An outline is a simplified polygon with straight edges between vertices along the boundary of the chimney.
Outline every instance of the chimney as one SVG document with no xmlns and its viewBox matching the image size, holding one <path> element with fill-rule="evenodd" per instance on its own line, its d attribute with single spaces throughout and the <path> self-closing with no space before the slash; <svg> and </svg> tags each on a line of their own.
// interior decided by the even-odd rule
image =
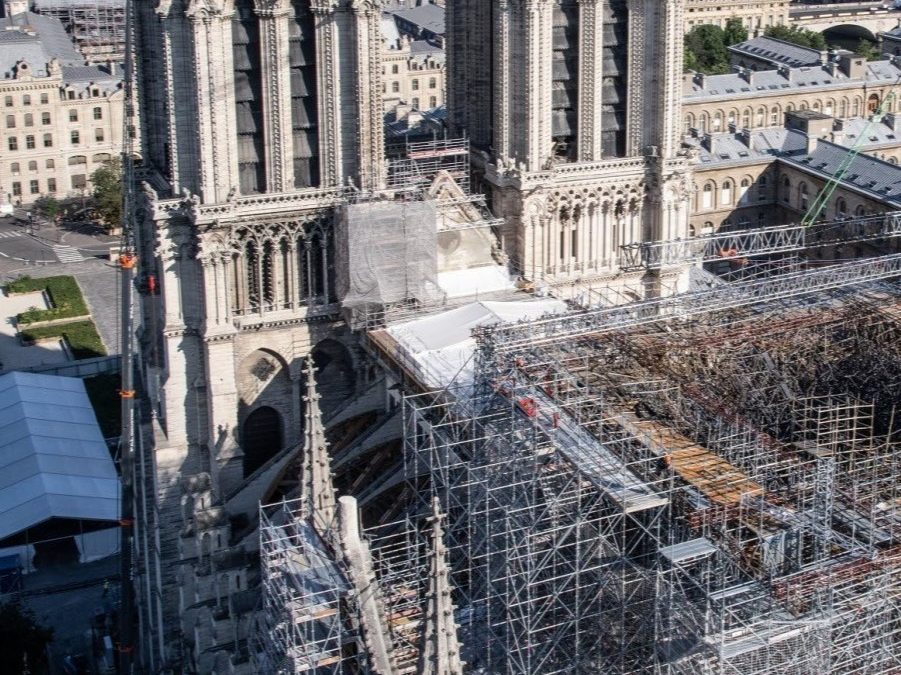
<svg viewBox="0 0 901 675">
<path fill-rule="evenodd" d="M 714 151 L 713 150 L 713 142 L 712 135 L 706 132 L 701 138 L 701 144 L 704 148 L 710 152 Z"/>
<path fill-rule="evenodd" d="M 746 127 L 741 129 L 739 133 L 739 137 L 742 142 L 750 149 L 752 144 L 752 134 L 751 129 Z"/>
<path fill-rule="evenodd" d="M 792 70 L 789 66 L 785 65 L 779 65 L 778 70 L 779 74 L 786 78 L 790 83 L 792 80 Z"/>
<path fill-rule="evenodd" d="M 694 77 L 694 82 L 702 89 L 706 88 L 706 75 L 703 73 L 697 72 Z"/>
<path fill-rule="evenodd" d="M 892 131 L 897 132 L 901 131 L 901 114 L 892 112 L 888 112 L 883 117 L 883 123 L 891 129 Z"/>
<path fill-rule="evenodd" d="M 815 134 L 808 133 L 807 135 L 806 152 L 809 154 L 813 153 L 816 149 L 818 145 L 818 139 Z"/>
</svg>

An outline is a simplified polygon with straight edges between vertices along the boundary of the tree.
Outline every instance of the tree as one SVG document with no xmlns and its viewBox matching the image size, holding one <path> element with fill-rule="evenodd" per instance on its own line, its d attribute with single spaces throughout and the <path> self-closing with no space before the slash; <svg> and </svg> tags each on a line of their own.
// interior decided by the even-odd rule
<svg viewBox="0 0 901 675">
<path fill-rule="evenodd" d="M 721 27 L 708 24 L 694 27 L 685 37 L 685 67 L 709 74 L 720 74 L 729 72 L 729 57 L 725 42 L 725 33 Z"/>
<path fill-rule="evenodd" d="M 41 216 L 49 220 L 53 220 L 60 212 L 61 208 L 59 203 L 53 196 L 45 195 L 36 200 L 33 206 L 33 210 Z"/>
<path fill-rule="evenodd" d="M 822 51 L 826 49 L 826 44 L 824 36 L 820 33 L 816 32 L 796 26 L 789 28 L 783 25 L 778 25 L 767 27 L 764 32 L 765 36 L 781 40 L 802 46 Z"/>
<path fill-rule="evenodd" d="M 0 672 L 17 675 L 25 672 L 25 664 L 32 674 L 47 672 L 46 646 L 53 640 L 53 630 L 39 624 L 31 611 L 15 602 L 0 603 Z"/>
<path fill-rule="evenodd" d="M 864 57 L 868 60 L 877 60 L 881 58 L 881 54 L 874 43 L 866 39 L 861 38 L 855 50 L 855 54 Z"/>
<path fill-rule="evenodd" d="M 117 159 L 106 162 L 92 174 L 91 179 L 94 188 L 93 192 L 94 206 L 104 226 L 108 229 L 119 227 L 121 222 L 123 196 L 122 181 L 122 170 L 121 161 Z"/>
<path fill-rule="evenodd" d="M 724 42 L 727 47 L 746 41 L 748 38 L 748 32 L 741 19 L 734 17 L 727 20 L 724 32 Z"/>
</svg>

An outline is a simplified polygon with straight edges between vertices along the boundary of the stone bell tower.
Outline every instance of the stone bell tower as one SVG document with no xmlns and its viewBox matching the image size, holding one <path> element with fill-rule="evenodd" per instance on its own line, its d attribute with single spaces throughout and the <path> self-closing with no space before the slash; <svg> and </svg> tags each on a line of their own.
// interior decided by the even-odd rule
<svg viewBox="0 0 901 675">
<path fill-rule="evenodd" d="M 153 275 L 156 290 L 141 295 L 142 374 L 150 411 L 142 449 L 147 473 L 139 498 L 144 504 L 141 527 L 155 536 L 142 540 L 138 585 L 147 660 L 158 667 L 210 669 L 208 661 L 221 635 L 232 641 L 246 629 L 233 606 L 230 627 L 218 626 L 199 607 L 243 587 L 240 575 L 225 574 L 255 547 L 252 525 L 259 501 L 268 495 L 302 447 L 306 405 L 303 363 L 310 355 L 320 371 L 320 404 L 324 416 L 366 384 L 352 338 L 340 318 L 334 287 L 335 213 L 351 193 L 378 191 L 385 182 L 378 0 L 153 0 L 135 3 L 137 94 L 141 124 L 142 187 L 136 207 L 140 282 Z"/>
<path fill-rule="evenodd" d="M 627 243 L 686 236 L 691 175 L 679 138 L 683 0 L 460 0 L 448 6 L 449 111 L 452 130 L 469 133 L 483 167 L 483 186 L 492 196 L 494 212 L 506 219 L 505 246 L 525 277 L 554 284 L 611 277 L 619 273 L 619 247 Z"/>
</svg>

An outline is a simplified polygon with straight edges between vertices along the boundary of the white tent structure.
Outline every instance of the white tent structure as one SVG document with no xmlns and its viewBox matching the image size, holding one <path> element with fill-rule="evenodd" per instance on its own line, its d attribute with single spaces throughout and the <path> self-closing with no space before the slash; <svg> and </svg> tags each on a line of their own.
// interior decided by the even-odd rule
<svg viewBox="0 0 901 675">
<path fill-rule="evenodd" d="M 117 472 L 98 425 L 83 382 L 77 378 L 19 372 L 11 372 L 0 376 L 0 547 L 31 548 L 32 544 L 75 536 L 81 559 L 86 560 L 115 552 L 117 538 L 109 530 L 116 527 L 120 511 L 120 486 Z"/>
</svg>

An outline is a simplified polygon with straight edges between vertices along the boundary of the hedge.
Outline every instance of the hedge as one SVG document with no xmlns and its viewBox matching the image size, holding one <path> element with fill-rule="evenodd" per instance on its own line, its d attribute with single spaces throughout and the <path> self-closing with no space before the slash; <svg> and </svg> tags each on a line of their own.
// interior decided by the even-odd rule
<svg viewBox="0 0 901 675">
<path fill-rule="evenodd" d="M 89 315 L 88 309 L 81 291 L 75 278 L 71 276 L 59 276 L 36 279 L 26 276 L 7 283 L 6 289 L 8 293 L 20 293 L 46 291 L 53 307 L 49 309 L 30 309 L 17 315 L 16 320 L 19 325 L 24 325 L 37 322 Z"/>
<path fill-rule="evenodd" d="M 106 350 L 93 322 L 88 320 L 57 325 L 23 329 L 19 334 L 24 341 L 35 341 L 47 338 L 64 337 L 76 359 L 92 358 L 107 355 Z"/>
</svg>

